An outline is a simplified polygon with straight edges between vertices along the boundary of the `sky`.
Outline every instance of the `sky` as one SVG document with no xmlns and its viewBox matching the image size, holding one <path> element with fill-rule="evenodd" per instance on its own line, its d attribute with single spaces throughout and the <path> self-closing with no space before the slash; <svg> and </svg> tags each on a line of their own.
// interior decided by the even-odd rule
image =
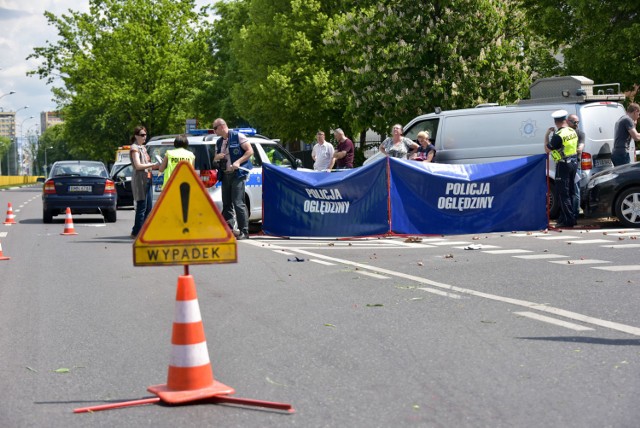
<svg viewBox="0 0 640 428">
<path fill-rule="evenodd" d="M 44 15 L 45 10 L 59 16 L 70 10 L 85 12 L 89 11 L 89 0 L 0 0 L 0 70 L 0 108 L 4 111 L 16 111 L 16 126 L 23 125 L 26 130 L 37 126 L 37 133 L 40 129 L 40 112 L 56 110 L 56 104 L 52 99 L 51 86 L 37 76 L 27 76 L 26 73 L 36 69 L 38 64 L 37 60 L 27 58 L 33 51 L 34 47 L 45 47 L 48 41 L 54 43 L 58 40 L 56 28 L 49 25 Z M 196 0 L 198 6 L 209 3 L 204 0 Z M 6 95 L 12 91 L 16 92 L 11 95 Z"/>
</svg>

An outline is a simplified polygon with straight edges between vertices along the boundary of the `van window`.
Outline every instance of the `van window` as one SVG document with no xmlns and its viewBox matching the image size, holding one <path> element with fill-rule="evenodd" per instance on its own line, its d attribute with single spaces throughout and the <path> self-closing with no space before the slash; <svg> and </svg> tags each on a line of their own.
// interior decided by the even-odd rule
<svg viewBox="0 0 640 428">
<path fill-rule="evenodd" d="M 438 128 L 439 119 L 429 119 L 413 124 L 413 126 L 404 132 L 404 135 L 411 140 L 416 141 L 417 139 L 417 134 L 422 131 L 428 132 L 432 143 L 435 142 Z"/>
</svg>

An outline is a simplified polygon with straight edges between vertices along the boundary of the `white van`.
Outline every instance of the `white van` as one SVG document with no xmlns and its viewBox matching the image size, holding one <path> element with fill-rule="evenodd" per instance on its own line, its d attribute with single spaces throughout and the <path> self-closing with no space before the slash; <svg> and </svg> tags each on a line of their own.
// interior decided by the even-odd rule
<svg viewBox="0 0 640 428">
<path fill-rule="evenodd" d="M 544 79 L 540 79 L 531 86 L 531 99 L 521 101 L 514 105 L 502 106 L 487 104 L 469 109 L 443 111 L 422 115 L 409 122 L 404 128 L 404 135 L 415 141 L 419 131 L 428 131 L 437 151 L 435 162 L 439 163 L 468 164 L 493 162 L 544 153 L 544 136 L 548 128 L 554 126 L 551 112 L 562 109 L 578 116 L 580 129 L 585 133 L 585 146 L 581 160 L 581 189 L 585 189 L 590 176 L 595 173 L 612 167 L 611 156 L 615 123 L 626 111 L 618 101 L 624 100 L 624 95 L 619 93 L 619 84 L 593 85 L 593 81 L 582 76 L 569 76 Z M 555 217 L 558 210 L 554 189 L 551 189 L 551 216 Z M 555 178 L 555 163 L 550 158 L 550 177 Z M 581 198 L 586 197 L 586 192 L 581 192 Z"/>
</svg>

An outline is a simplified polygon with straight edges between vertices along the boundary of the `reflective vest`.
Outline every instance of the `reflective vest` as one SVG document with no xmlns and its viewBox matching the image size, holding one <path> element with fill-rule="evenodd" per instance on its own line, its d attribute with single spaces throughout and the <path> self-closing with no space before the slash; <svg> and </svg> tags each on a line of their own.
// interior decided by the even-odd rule
<svg viewBox="0 0 640 428">
<path fill-rule="evenodd" d="M 557 162 L 567 157 L 572 156 L 577 154 L 578 136 L 574 129 L 568 127 L 564 127 L 559 129 L 556 133 L 562 140 L 563 145 L 562 149 L 556 150 L 551 151 L 552 158 Z"/>
<path fill-rule="evenodd" d="M 241 146 L 239 140 L 238 132 L 229 129 L 227 143 L 229 152 L 230 162 L 233 163 L 244 155 L 245 151 Z M 248 159 L 240 165 L 243 169 L 236 170 L 237 177 L 243 178 L 248 175 L 248 170 L 252 169 L 253 167 L 250 159 Z M 216 153 L 221 153 L 223 141 L 223 137 L 220 137 L 216 142 L 217 149 Z M 224 177 L 224 173 L 218 173 L 218 181 L 223 181 Z"/>
<path fill-rule="evenodd" d="M 195 155 L 187 149 L 181 148 L 166 151 L 167 163 L 166 169 L 164 171 L 164 176 L 163 187 L 168 182 L 171 175 L 173 171 L 180 161 L 188 161 L 193 167 L 195 160 Z"/>
</svg>

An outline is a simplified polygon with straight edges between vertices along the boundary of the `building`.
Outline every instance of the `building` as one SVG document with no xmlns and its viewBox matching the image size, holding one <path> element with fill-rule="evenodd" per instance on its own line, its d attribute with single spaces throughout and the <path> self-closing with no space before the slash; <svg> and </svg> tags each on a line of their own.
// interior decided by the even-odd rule
<svg viewBox="0 0 640 428">
<path fill-rule="evenodd" d="M 9 137 L 12 141 L 15 137 L 16 127 L 16 112 L 8 112 L 0 111 L 0 136 Z"/>
<path fill-rule="evenodd" d="M 59 111 L 53 111 L 49 112 L 41 112 L 41 116 L 40 120 L 41 126 L 41 134 L 45 132 L 46 129 L 50 127 L 63 122 L 62 118 Z"/>
</svg>

